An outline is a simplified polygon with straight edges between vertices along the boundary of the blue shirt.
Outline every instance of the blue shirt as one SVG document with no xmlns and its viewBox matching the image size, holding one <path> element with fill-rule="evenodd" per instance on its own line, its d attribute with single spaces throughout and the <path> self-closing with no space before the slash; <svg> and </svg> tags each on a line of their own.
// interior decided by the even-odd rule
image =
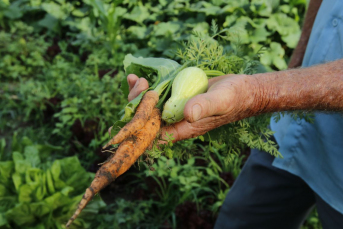
<svg viewBox="0 0 343 229">
<path fill-rule="evenodd" d="M 275 138 L 279 145 L 279 150 L 284 158 L 278 158 L 274 159 L 273 166 L 285 170 L 302 178 L 322 199 L 339 212 L 343 213 L 343 113 L 324 113 L 316 112 L 313 125 L 303 120 L 295 120 L 288 115 L 283 116 L 279 122 L 271 121 L 271 128 L 275 133 Z M 306 67 L 343 58 L 343 0 L 323 0 L 320 8 L 317 14 L 303 62 L 303 67 Z"/>
</svg>

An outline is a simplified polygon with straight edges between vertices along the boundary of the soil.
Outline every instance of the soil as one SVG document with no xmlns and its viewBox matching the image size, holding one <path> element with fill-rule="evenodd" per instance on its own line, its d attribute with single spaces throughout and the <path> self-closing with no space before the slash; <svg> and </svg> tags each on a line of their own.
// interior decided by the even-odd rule
<svg viewBox="0 0 343 229">
<path fill-rule="evenodd" d="M 98 129 L 98 120 L 86 120 L 83 125 L 80 120 L 76 120 L 72 126 L 71 129 L 72 132 L 74 137 L 83 145 L 86 146 L 90 145 L 89 144 L 95 137 L 96 130 Z"/>
<path fill-rule="evenodd" d="M 60 98 L 56 97 L 53 97 L 45 101 L 46 109 L 42 112 L 44 112 L 44 121 L 46 122 L 50 121 L 53 117 L 54 114 L 60 111 L 60 109 L 58 108 L 62 100 Z"/>
<path fill-rule="evenodd" d="M 214 227 L 215 219 L 216 218 L 212 217 L 212 212 L 208 210 L 200 210 L 198 213 L 196 204 L 192 202 L 186 201 L 186 202 L 176 207 L 175 213 L 177 217 L 179 220 L 179 225 L 178 223 L 180 229 L 211 229 Z"/>
</svg>

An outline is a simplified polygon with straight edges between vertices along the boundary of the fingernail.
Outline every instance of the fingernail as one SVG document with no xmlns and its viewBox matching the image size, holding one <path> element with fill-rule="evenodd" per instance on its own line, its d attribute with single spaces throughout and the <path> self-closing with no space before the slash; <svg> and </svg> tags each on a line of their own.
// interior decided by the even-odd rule
<svg viewBox="0 0 343 229">
<path fill-rule="evenodd" d="M 135 84 L 133 88 L 137 88 L 139 84 L 140 79 L 138 79 Z"/>
<path fill-rule="evenodd" d="M 195 104 L 192 108 L 192 113 L 193 121 L 198 121 L 200 118 L 202 110 L 201 106 L 199 104 Z"/>
<path fill-rule="evenodd" d="M 128 79 L 128 84 L 131 85 L 132 80 L 129 78 Z"/>
</svg>

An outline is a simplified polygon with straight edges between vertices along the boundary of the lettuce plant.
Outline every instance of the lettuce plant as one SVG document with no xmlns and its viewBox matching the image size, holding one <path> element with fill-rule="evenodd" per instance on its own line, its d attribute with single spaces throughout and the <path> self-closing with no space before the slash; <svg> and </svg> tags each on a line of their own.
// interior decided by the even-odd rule
<svg viewBox="0 0 343 229">
<path fill-rule="evenodd" d="M 80 198 L 82 198 L 83 192 L 92 179 L 94 175 L 86 171 L 81 165 L 76 156 L 53 160 L 49 160 L 51 157 L 50 153 L 62 150 L 62 147 L 55 147 L 48 145 L 40 145 L 34 144 L 27 138 L 23 138 L 21 142 L 12 144 L 11 160 L 0 160 L 0 228 L 46 228 L 64 228 L 64 225 L 72 211 L 74 211 Z M 73 228 L 87 228 L 94 219 L 99 210 L 105 206 L 104 202 L 100 198 L 96 198 L 86 208 L 73 226 Z M 3 150 L 5 141 L 1 141 Z"/>
</svg>

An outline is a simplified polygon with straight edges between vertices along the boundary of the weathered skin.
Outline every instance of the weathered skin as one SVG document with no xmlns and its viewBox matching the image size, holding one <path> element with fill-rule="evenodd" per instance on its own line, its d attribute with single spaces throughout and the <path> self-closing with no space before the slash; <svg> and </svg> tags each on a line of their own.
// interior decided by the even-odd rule
<svg viewBox="0 0 343 229">
<path fill-rule="evenodd" d="M 161 116 L 160 111 L 156 108 L 154 108 L 151 115 L 150 119 L 146 123 L 144 127 L 134 135 L 131 136 L 124 140 L 117 150 L 101 167 L 97 172 L 94 179 L 91 184 L 89 188 L 87 188 L 83 197 L 79 204 L 77 209 L 74 214 L 67 223 L 66 228 L 70 225 L 81 212 L 82 210 L 87 204 L 94 196 L 96 194 L 112 182 L 119 176 L 128 170 L 135 162 L 145 151 L 154 140 L 159 132 L 161 124 Z"/>
<path fill-rule="evenodd" d="M 343 111 L 343 59 L 336 61 L 306 68 L 292 69 L 290 70 L 252 75 L 229 75 L 212 78 L 209 82 L 209 89 L 206 93 L 198 95 L 189 100 L 186 105 L 184 111 L 184 115 L 185 119 L 172 125 L 162 128 L 162 139 L 166 132 L 173 135 L 174 141 L 177 141 L 194 137 L 201 135 L 219 126 L 246 118 L 264 113 L 281 111 L 298 110 Z M 130 93 L 134 94 L 138 93 L 134 87 Z"/>
</svg>

